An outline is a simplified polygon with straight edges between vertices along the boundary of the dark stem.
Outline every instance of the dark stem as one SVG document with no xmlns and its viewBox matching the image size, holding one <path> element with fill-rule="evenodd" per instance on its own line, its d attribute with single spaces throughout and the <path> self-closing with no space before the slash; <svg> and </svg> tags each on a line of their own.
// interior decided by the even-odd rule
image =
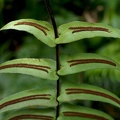
<svg viewBox="0 0 120 120">
<path fill-rule="evenodd" d="M 50 16 L 51 21 L 53 26 L 54 31 L 55 39 L 59 37 L 56 23 L 52 10 L 50 4 L 49 0 L 45 0 L 45 2 L 48 12 Z M 56 45 L 56 73 L 58 71 L 60 67 L 59 62 L 59 45 Z M 57 98 L 60 94 L 60 80 L 57 80 Z M 59 104 L 57 107 L 56 116 L 56 120 L 59 115 Z"/>
<path fill-rule="evenodd" d="M 53 26 L 55 37 L 56 38 L 60 37 L 58 35 L 57 27 L 54 17 L 50 4 L 49 0 L 45 0 L 45 2 L 49 15 Z"/>
</svg>

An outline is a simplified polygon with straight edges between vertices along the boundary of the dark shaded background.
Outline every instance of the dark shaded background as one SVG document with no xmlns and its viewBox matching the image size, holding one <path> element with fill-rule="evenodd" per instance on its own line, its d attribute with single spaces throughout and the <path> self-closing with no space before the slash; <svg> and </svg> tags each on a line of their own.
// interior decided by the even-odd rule
<svg viewBox="0 0 120 120">
<path fill-rule="evenodd" d="M 50 0 L 51 5 L 53 10 L 56 21 L 58 26 L 65 23 L 76 20 L 91 22 L 99 22 L 107 24 L 120 29 L 120 10 L 119 8 L 120 4 L 120 0 Z M 6 31 L 0 31 L 0 63 L 13 59 L 18 58 L 34 57 L 35 58 L 50 58 L 55 59 L 55 48 L 50 48 L 37 40 L 31 35 L 27 33 L 13 30 L 8 30 Z M 31 18 L 39 20 L 42 20 L 50 22 L 49 16 L 43 0 L 0 0 L 0 28 L 7 23 L 14 20 L 25 18 Z M 60 54 L 64 53 L 69 54 L 79 53 L 85 52 L 89 52 L 97 53 L 103 55 L 108 56 L 116 60 L 120 63 L 120 39 L 106 38 L 94 38 L 90 39 L 86 39 L 72 43 L 63 45 L 60 46 Z M 120 97 L 120 72 L 113 70 L 93 70 L 88 72 L 67 76 L 63 79 L 67 79 L 67 80 L 75 78 L 79 81 L 84 83 L 93 84 L 104 88 L 114 93 Z M 25 75 L 13 74 L 0 74 L 0 98 L 4 97 L 22 90 L 39 87 L 47 85 L 55 85 L 55 83 L 53 82 Z M 85 105 L 98 109 L 100 109 L 108 113 L 112 116 L 118 120 L 120 120 L 120 110 L 110 105 L 98 102 L 86 102 Z M 79 103 L 82 104 L 84 103 Z"/>
</svg>

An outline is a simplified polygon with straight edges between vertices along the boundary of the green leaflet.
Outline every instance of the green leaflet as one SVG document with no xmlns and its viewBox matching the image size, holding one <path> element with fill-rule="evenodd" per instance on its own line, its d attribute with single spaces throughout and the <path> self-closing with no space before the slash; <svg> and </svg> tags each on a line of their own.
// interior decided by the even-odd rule
<svg viewBox="0 0 120 120">
<path fill-rule="evenodd" d="M 42 78 L 52 80 L 57 80 L 58 78 L 58 76 L 56 74 L 56 62 L 54 60 L 48 59 L 41 59 L 27 58 L 23 58 L 21 59 L 17 59 L 9 61 L 6 62 L 1 64 L 0 67 L 0 73 L 19 73 L 26 74 Z"/>
<path fill-rule="evenodd" d="M 77 106 L 69 104 L 63 104 L 61 107 L 60 111 L 60 115 L 58 119 L 56 120 L 114 120 L 112 117 L 105 113 L 104 112 L 89 108 L 80 106 Z"/>
<path fill-rule="evenodd" d="M 13 21 L 7 24 L 3 27 L 0 29 L 1 30 L 15 29 L 16 30 L 25 31 L 32 34 L 38 39 L 44 43 L 51 47 L 55 47 L 56 45 L 54 41 L 55 41 L 53 28 L 51 24 L 45 21 L 41 21 L 32 19 L 22 19 L 14 21 Z"/>
<path fill-rule="evenodd" d="M 0 113 L 5 112 L 11 110 L 22 108 L 29 107 L 37 107 L 41 106 L 46 107 L 55 107 L 57 106 L 56 95 L 55 89 L 54 89 L 51 87 L 44 89 L 36 89 L 23 91 L 12 95 L 5 98 L 0 101 Z"/>
<path fill-rule="evenodd" d="M 60 63 L 61 65 L 60 70 L 58 72 L 59 75 L 63 75 L 72 74 L 88 70 L 99 68 L 109 68 L 120 69 L 120 65 L 116 62 L 110 59 L 100 55 L 89 53 L 82 53 L 84 54 L 80 54 L 72 56 L 65 56 L 61 57 Z"/>
<path fill-rule="evenodd" d="M 95 23 L 91 23 L 76 21 L 61 25 L 58 29 L 59 35 L 60 35 L 59 38 L 55 39 L 54 36 L 54 31 L 52 25 L 49 23 L 48 22 L 31 19 L 19 19 L 21 20 L 16 20 L 11 22 L 7 24 L 3 27 L 0 30 L 14 29 L 17 30 L 25 31 L 32 34 L 38 39 L 44 43 L 51 47 L 55 47 L 57 43 L 58 44 L 67 43 L 76 41 L 84 38 L 97 37 L 97 36 L 106 37 L 120 38 L 120 30 L 116 28 L 113 28 L 109 26 L 103 25 L 105 24 Z"/>
<path fill-rule="evenodd" d="M 31 108 L 27 109 L 23 109 L 16 111 L 10 112 L 12 113 L 4 117 L 4 120 L 8 120 L 19 119 L 17 118 L 26 120 L 30 119 L 28 120 L 34 120 L 36 119 L 39 120 L 37 119 L 42 120 L 42 119 L 49 120 L 55 120 L 56 112 L 55 114 L 55 109 L 51 108 L 42 108 L 38 109 L 40 108 L 32 109 L 34 108 Z"/>
<path fill-rule="evenodd" d="M 61 94 L 58 98 L 58 101 L 63 102 L 77 100 L 88 100 L 99 101 L 112 104 L 112 105 L 116 105 L 115 106 L 120 108 L 120 98 L 119 98 L 114 94 L 102 88 L 96 86 L 84 84 L 79 84 L 81 85 L 70 83 L 63 83 L 62 86 L 61 90 Z"/>
<path fill-rule="evenodd" d="M 59 38 L 55 39 L 54 35 L 54 31 L 52 25 L 49 23 L 45 21 L 41 21 L 32 19 L 19 19 L 21 20 L 17 20 L 10 22 L 0 29 L 1 30 L 13 29 L 23 31 L 25 31 L 32 34 L 38 39 L 44 43 L 51 47 L 55 47 L 57 43 L 58 44 L 73 42 L 84 38 L 98 37 L 96 36 L 107 37 L 120 38 L 120 30 L 116 28 L 111 27 L 100 23 L 92 23 L 76 21 L 61 25 L 58 29 L 59 34 Z"/>
<path fill-rule="evenodd" d="M 74 21 L 74 22 L 67 23 L 60 26 L 59 25 L 58 32 L 59 30 L 59 35 L 60 35 L 58 39 L 57 38 L 55 42 L 58 44 L 67 43 L 68 43 L 72 42 L 86 38 L 96 37 L 100 36 L 103 37 L 107 37 L 120 38 L 120 30 L 106 25 L 99 23 L 91 23 L 78 21 Z"/>
</svg>

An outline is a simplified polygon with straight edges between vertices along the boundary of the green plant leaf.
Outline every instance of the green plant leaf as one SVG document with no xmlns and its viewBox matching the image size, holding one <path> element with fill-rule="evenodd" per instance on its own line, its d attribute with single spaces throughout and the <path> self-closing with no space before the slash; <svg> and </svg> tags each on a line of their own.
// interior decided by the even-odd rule
<svg viewBox="0 0 120 120">
<path fill-rule="evenodd" d="M 51 108 L 38 108 L 32 109 L 34 108 L 31 108 L 27 109 L 23 109 L 16 111 L 11 112 L 10 114 L 5 117 L 4 116 L 4 120 L 8 120 L 19 119 L 17 118 L 26 120 L 30 119 L 28 120 L 35 120 L 35 119 L 39 120 L 37 119 L 42 120 L 55 120 L 56 112 L 55 114 L 55 109 Z"/>
<path fill-rule="evenodd" d="M 20 73 L 34 76 L 46 79 L 53 80 L 57 80 L 58 78 L 58 76 L 56 74 L 56 62 L 54 60 L 48 59 L 41 59 L 27 58 L 23 58 L 21 59 L 17 59 L 9 61 L 6 62 L 1 64 L 0 67 L 0 73 Z"/>
<path fill-rule="evenodd" d="M 90 108 L 79 106 L 77 106 L 69 104 L 63 104 L 61 107 L 60 111 L 60 115 L 58 119 L 59 120 L 114 120 L 112 117 L 105 113 L 101 111 Z"/>
<path fill-rule="evenodd" d="M 65 56 L 61 57 L 60 64 L 61 62 L 61 66 L 59 71 L 58 72 L 59 75 L 64 75 L 76 73 L 84 71 L 89 70 L 100 68 L 109 68 L 120 69 L 120 65 L 116 62 L 114 60 L 110 60 L 112 59 L 99 55 L 90 53 L 82 53 L 84 54 L 79 54 L 71 56 Z"/>
<path fill-rule="evenodd" d="M 59 35 L 59 38 L 54 41 L 58 44 L 68 43 L 72 42 L 86 38 L 99 37 L 97 36 L 106 37 L 120 38 L 120 30 L 116 28 L 111 27 L 100 23 L 91 23 L 78 21 L 74 21 L 74 22 L 67 23 L 60 26 L 59 27 L 58 29 L 60 37 Z"/>
<path fill-rule="evenodd" d="M 0 113 L 5 112 L 11 110 L 23 108 L 28 107 L 37 107 L 41 106 L 46 107 L 53 107 L 57 106 L 56 95 L 55 89 L 51 87 L 43 89 L 38 89 L 26 90 L 12 95 L 5 98 L 0 101 Z"/>
<path fill-rule="evenodd" d="M 79 84 L 81 85 L 70 83 L 64 82 L 62 85 L 61 91 L 61 95 L 58 97 L 58 101 L 63 102 L 77 100 L 88 100 L 99 101 L 111 104 L 115 106 L 120 108 L 120 98 L 119 98 L 114 94 L 102 88 L 96 86 L 84 84 Z"/>
<path fill-rule="evenodd" d="M 32 19 L 19 19 L 21 20 L 17 20 L 10 22 L 1 28 L 0 30 L 4 30 L 13 29 L 23 31 L 25 31 L 32 34 L 39 40 L 51 47 L 55 47 L 56 45 L 54 41 L 55 41 L 53 28 L 51 24 L 45 21 L 41 21 Z"/>
</svg>

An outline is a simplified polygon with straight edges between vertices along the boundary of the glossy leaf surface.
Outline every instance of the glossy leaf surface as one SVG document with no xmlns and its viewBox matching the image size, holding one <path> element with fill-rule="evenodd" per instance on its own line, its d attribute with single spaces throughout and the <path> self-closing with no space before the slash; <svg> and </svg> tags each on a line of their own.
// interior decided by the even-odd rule
<svg viewBox="0 0 120 120">
<path fill-rule="evenodd" d="M 49 108 L 45 109 L 47 108 L 38 108 L 34 109 L 33 108 L 29 109 L 23 109 L 16 111 L 10 112 L 12 113 L 8 115 L 3 119 L 6 120 L 13 120 L 20 119 L 29 120 L 27 119 L 32 120 L 37 120 L 35 119 L 40 120 L 55 120 L 55 115 L 56 117 L 55 110 L 56 109 Z"/>
<path fill-rule="evenodd" d="M 120 30 L 116 28 L 111 27 L 100 23 L 91 23 L 78 21 L 74 21 L 74 22 L 67 23 L 60 26 L 59 27 L 58 29 L 60 37 L 59 35 L 59 37 L 55 42 L 58 44 L 68 43 L 72 42 L 86 38 L 99 37 L 99 36 L 102 37 L 107 37 L 120 38 Z"/>
<path fill-rule="evenodd" d="M 58 76 L 56 74 L 56 62 L 54 60 L 48 59 L 41 59 L 27 58 L 23 58 L 21 59 L 17 59 L 9 61 L 6 62 L 1 64 L 0 67 L 0 73 L 18 73 L 30 75 L 37 77 L 44 78 L 44 79 L 57 80 L 58 78 Z"/>
<path fill-rule="evenodd" d="M 71 101 L 76 100 L 88 100 L 99 101 L 112 104 L 112 105 L 116 105 L 115 106 L 120 108 L 120 98 L 118 97 L 114 94 L 102 88 L 96 86 L 84 84 L 79 84 L 81 85 L 76 84 L 76 85 L 72 83 L 63 83 L 61 89 L 61 94 L 58 98 L 58 101 L 63 102 Z"/>
<path fill-rule="evenodd" d="M 11 110 L 22 108 L 29 107 L 40 107 L 38 106 L 47 107 L 53 107 L 57 106 L 56 95 L 55 89 L 54 89 L 50 87 L 49 88 L 43 89 L 36 89 L 23 91 L 12 95 L 5 98 L 0 101 L 0 113 L 5 112 Z"/>
<path fill-rule="evenodd" d="M 104 112 L 89 108 L 85 107 L 72 105 L 68 104 L 63 104 L 60 110 L 60 118 L 59 116 L 58 120 L 114 120 L 112 117 L 105 113 Z"/>
<path fill-rule="evenodd" d="M 25 31 L 32 34 L 39 40 L 51 47 L 55 47 L 56 45 L 54 41 L 55 40 L 54 37 L 54 33 L 53 28 L 51 24 L 45 21 L 41 21 L 32 19 L 22 19 L 14 21 L 13 21 L 7 24 L 0 29 L 1 30 L 15 29 L 16 30 Z"/>
<path fill-rule="evenodd" d="M 82 53 L 84 54 L 79 54 L 72 56 L 65 56 L 61 57 L 60 64 L 61 62 L 61 66 L 59 71 L 58 72 L 59 75 L 64 75 L 76 73 L 84 71 L 89 70 L 100 68 L 109 68 L 120 69 L 120 65 L 116 62 L 115 61 L 100 55 L 88 53 Z"/>
</svg>

